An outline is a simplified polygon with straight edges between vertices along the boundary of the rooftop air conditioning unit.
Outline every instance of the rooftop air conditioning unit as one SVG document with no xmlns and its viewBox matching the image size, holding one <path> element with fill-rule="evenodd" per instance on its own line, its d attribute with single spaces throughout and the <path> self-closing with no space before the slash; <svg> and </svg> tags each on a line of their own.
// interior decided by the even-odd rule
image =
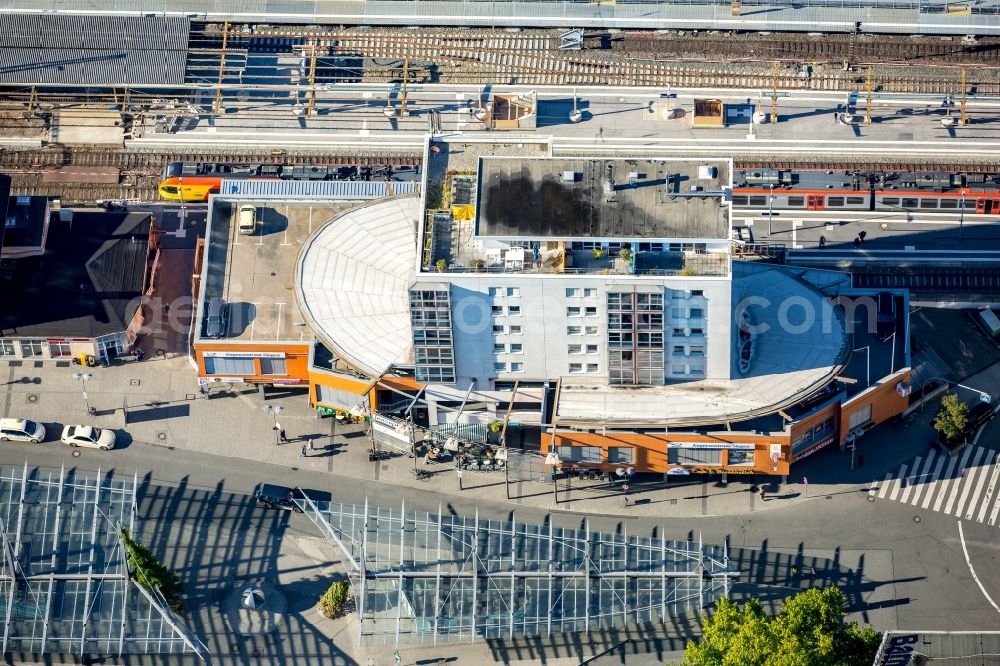
<svg viewBox="0 0 1000 666">
<path fill-rule="evenodd" d="M 716 179 L 718 171 L 716 166 L 709 166 L 698 166 L 698 178 L 701 180 Z"/>
<path fill-rule="evenodd" d="M 578 172 L 572 171 L 562 171 L 562 180 L 565 182 L 576 182 L 578 179 Z"/>
</svg>

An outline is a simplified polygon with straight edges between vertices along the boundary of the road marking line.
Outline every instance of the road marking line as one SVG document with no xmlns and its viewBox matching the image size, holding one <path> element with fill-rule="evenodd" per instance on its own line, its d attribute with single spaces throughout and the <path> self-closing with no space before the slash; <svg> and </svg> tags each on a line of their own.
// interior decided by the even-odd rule
<svg viewBox="0 0 1000 666">
<path fill-rule="evenodd" d="M 990 474 L 990 457 L 988 453 L 984 458 L 982 466 L 976 471 L 979 472 L 979 481 L 976 485 L 967 507 L 966 520 L 970 520 L 973 513 L 980 500 L 983 489 Z"/>
<path fill-rule="evenodd" d="M 948 494 L 948 489 L 953 480 L 952 473 L 959 459 L 959 456 L 952 456 L 941 483 L 941 488 L 936 499 L 932 510 L 936 512 L 940 510 L 944 500 Z"/>
<path fill-rule="evenodd" d="M 878 493 L 878 498 L 881 499 L 885 497 L 888 491 L 891 484 L 892 477 L 892 473 L 887 473 L 883 481 Z"/>
<path fill-rule="evenodd" d="M 928 483 L 926 480 L 929 474 L 931 466 L 936 456 L 936 450 L 931 449 L 924 466 L 921 472 L 916 478 L 919 485 L 916 485 L 914 495 L 911 504 L 915 506 L 917 505 L 921 495 L 925 489 L 927 489 Z"/>
<path fill-rule="evenodd" d="M 943 467 L 946 460 L 946 456 L 942 454 L 938 461 L 929 484 L 927 493 L 921 506 L 921 508 L 926 509 L 928 508 L 931 500 L 935 496 L 937 489 L 937 482 Z"/>
<path fill-rule="evenodd" d="M 905 479 L 907 470 L 907 464 L 903 464 L 897 476 L 896 483 L 894 484 L 892 492 L 890 496 L 890 500 L 896 500 L 900 490 L 902 484 L 905 483 Z"/>
<path fill-rule="evenodd" d="M 958 524 L 961 544 L 963 549 L 963 553 L 968 567 L 973 578 L 986 598 L 994 609 L 1000 614 L 1000 606 L 997 605 L 989 595 L 976 574 L 970 560 L 964 538 L 964 534 L 961 521 L 959 519 Z"/>
<path fill-rule="evenodd" d="M 906 504 L 910 495 L 913 490 L 914 484 L 904 477 L 905 487 L 899 501 Z M 919 469 L 922 458 L 922 456 L 918 456 L 915 460 L 912 468 L 913 474 L 913 478 L 916 478 L 916 473 Z"/>
<path fill-rule="evenodd" d="M 980 511 L 976 520 L 981 523 L 984 521 L 994 491 L 996 487 L 997 480 L 1000 475 L 1000 453 L 998 453 L 995 458 L 994 470 Z"/>
<path fill-rule="evenodd" d="M 979 464 L 985 449 L 977 448 L 976 454 L 973 459 L 973 461 L 966 470 L 970 473 L 963 484 L 963 488 L 953 515 L 960 516 L 962 508 L 966 501 L 969 493 L 972 488 L 976 474 L 979 472 Z"/>
<path fill-rule="evenodd" d="M 966 468 L 966 463 L 972 452 L 971 448 L 967 447 L 956 470 L 957 474 L 953 480 L 951 491 L 947 503 L 942 511 L 949 515 L 962 485 L 963 476 Z"/>
<path fill-rule="evenodd" d="M 869 498 L 875 497 L 879 485 L 877 479 L 873 480 L 869 488 L 868 494 Z M 889 475 L 886 476 L 889 478 Z"/>
<path fill-rule="evenodd" d="M 1000 494 L 999 492 L 996 499 L 988 521 L 990 526 L 995 525 L 999 514 L 1000 514 Z"/>
</svg>

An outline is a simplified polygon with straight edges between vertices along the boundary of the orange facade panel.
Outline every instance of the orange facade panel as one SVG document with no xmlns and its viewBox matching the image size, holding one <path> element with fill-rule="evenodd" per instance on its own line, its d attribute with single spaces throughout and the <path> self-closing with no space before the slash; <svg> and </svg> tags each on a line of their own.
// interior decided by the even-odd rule
<svg viewBox="0 0 1000 666">
<path fill-rule="evenodd" d="M 862 393 L 843 405 L 840 416 L 840 443 L 847 441 L 853 436 L 858 436 L 872 427 L 902 413 L 909 405 L 910 370 L 908 369 L 886 379 L 874 388 Z"/>
<path fill-rule="evenodd" d="M 199 377 L 210 378 L 214 377 L 239 378 L 248 383 L 268 383 L 278 385 L 306 385 L 309 380 L 309 344 L 256 344 L 252 345 L 202 341 L 195 346 L 195 355 Z"/>
<path fill-rule="evenodd" d="M 605 470 L 628 465 L 639 472 L 676 474 L 788 474 L 790 440 L 786 434 L 721 433 L 657 433 L 613 432 L 603 433 L 556 431 L 555 446 L 590 447 L 580 461 L 566 463 L 573 466 L 598 467 Z M 668 452 L 672 448 L 687 451 L 711 451 L 712 462 L 703 464 L 672 464 Z M 549 434 L 542 437 L 542 450 L 547 453 L 553 444 L 553 436 Z M 772 453 L 777 455 L 777 461 L 773 460 Z"/>
</svg>

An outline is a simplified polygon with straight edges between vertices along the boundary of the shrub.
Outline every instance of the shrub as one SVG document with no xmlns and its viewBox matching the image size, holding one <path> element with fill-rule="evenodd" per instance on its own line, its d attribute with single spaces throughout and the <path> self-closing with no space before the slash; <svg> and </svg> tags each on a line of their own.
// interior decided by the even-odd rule
<svg viewBox="0 0 1000 666">
<path fill-rule="evenodd" d="M 631 249 L 627 247 L 624 247 L 619 250 L 619 258 L 625 263 L 631 263 L 632 259 L 632 253 Z"/>
<path fill-rule="evenodd" d="M 446 272 L 448 265 L 447 259 L 442 258 L 435 261 L 436 270 L 439 272 Z"/>
<path fill-rule="evenodd" d="M 334 581 L 327 591 L 320 597 L 320 609 L 324 616 L 331 619 L 337 617 L 343 609 L 349 598 L 349 584 L 346 580 Z"/>
<path fill-rule="evenodd" d="M 940 407 L 934 418 L 933 426 L 948 442 L 955 442 L 964 437 L 968 421 L 968 406 L 959 400 L 957 394 L 952 393 L 943 396 Z"/>
<path fill-rule="evenodd" d="M 593 258 L 596 259 L 601 259 L 603 255 L 603 250 L 600 248 L 594 248 L 593 253 Z"/>
</svg>

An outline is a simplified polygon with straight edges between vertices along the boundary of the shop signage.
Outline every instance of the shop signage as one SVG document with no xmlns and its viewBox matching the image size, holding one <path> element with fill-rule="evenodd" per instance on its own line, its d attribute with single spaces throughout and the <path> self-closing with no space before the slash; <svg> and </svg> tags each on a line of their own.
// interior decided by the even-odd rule
<svg viewBox="0 0 1000 666">
<path fill-rule="evenodd" d="M 732 468 L 700 467 L 687 468 L 692 474 L 705 474 L 709 475 L 718 474 L 751 475 L 755 473 L 752 468 L 744 468 L 736 469 Z"/>
<path fill-rule="evenodd" d="M 755 444 L 732 443 L 720 442 L 670 442 L 668 447 L 678 449 L 720 450 L 749 451 L 755 451 Z"/>
<path fill-rule="evenodd" d="M 669 469 L 667 472 L 668 475 L 676 475 L 681 476 L 681 475 L 685 476 L 690 475 L 690 471 L 684 468 L 679 467 Z"/>
<path fill-rule="evenodd" d="M 207 358 L 268 358 L 281 359 L 285 358 L 285 352 L 270 352 L 248 351 L 225 351 L 211 352 L 205 351 L 202 355 Z"/>
<path fill-rule="evenodd" d="M 826 437 L 800 453 L 795 454 L 795 460 L 798 461 L 828 445 L 834 441 L 834 436 L 832 435 Z"/>
<path fill-rule="evenodd" d="M 209 378 L 199 377 L 198 382 L 199 385 L 208 385 L 218 383 L 244 383 L 244 377 L 207 377 Z"/>
<path fill-rule="evenodd" d="M 303 380 L 296 378 L 289 379 L 274 379 L 272 382 L 273 385 L 278 386 L 295 386 L 303 384 L 304 382 Z"/>
</svg>

